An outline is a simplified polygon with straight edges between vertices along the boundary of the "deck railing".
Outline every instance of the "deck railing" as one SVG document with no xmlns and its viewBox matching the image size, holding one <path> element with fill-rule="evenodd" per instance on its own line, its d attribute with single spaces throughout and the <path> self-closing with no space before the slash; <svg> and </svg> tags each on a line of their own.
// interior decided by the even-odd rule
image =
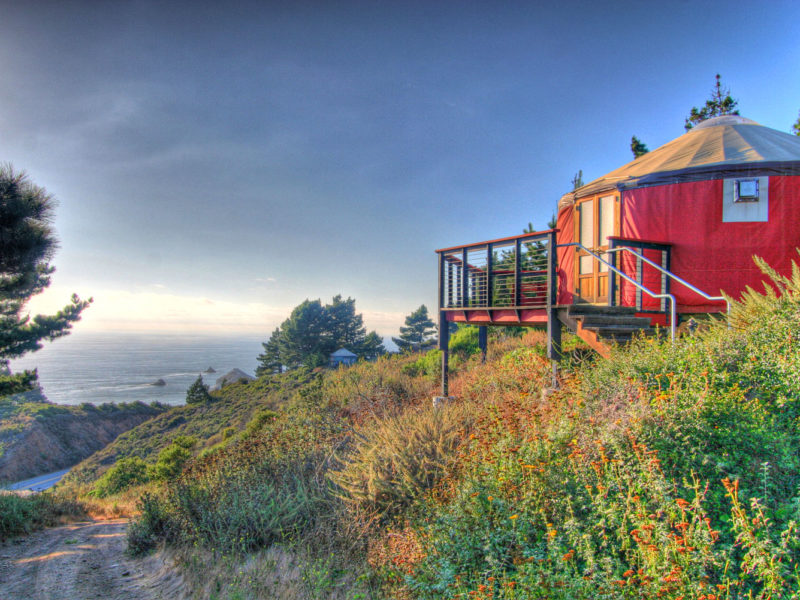
<svg viewBox="0 0 800 600">
<path fill-rule="evenodd" d="M 439 310 L 492 309 L 519 309 L 548 308 L 556 303 L 557 284 L 555 242 L 556 230 L 548 230 L 437 250 L 439 258 Z"/>
<path fill-rule="evenodd" d="M 608 256 L 610 263 L 650 289 L 658 291 L 663 296 L 670 295 L 671 261 L 671 244 L 624 238 L 612 235 L 609 239 Z M 648 306 L 643 301 L 642 291 L 634 287 L 628 291 L 633 293 L 633 298 L 626 298 L 618 276 L 612 271 L 609 278 L 609 305 L 634 305 L 639 312 L 667 313 L 667 302 L 663 297 L 657 306 Z"/>
<path fill-rule="evenodd" d="M 612 238 L 609 253 L 612 265 L 617 266 L 626 252 L 634 258 L 637 278 L 643 280 L 643 268 L 647 265 L 658 274 L 662 294 L 669 294 L 671 281 L 675 281 L 708 301 L 725 303 L 726 313 L 730 315 L 730 302 L 725 296 L 712 296 L 670 271 L 671 245 L 620 238 Z M 645 250 L 657 250 L 661 254 L 660 264 L 643 255 Z M 609 300 L 611 306 L 616 299 L 616 276 L 613 276 L 610 287 Z M 643 309 L 640 292 L 636 298 L 636 307 L 643 312 L 655 312 Z M 663 312 L 665 300 L 662 300 L 661 308 Z M 616 258 L 618 253 L 621 258 Z"/>
</svg>

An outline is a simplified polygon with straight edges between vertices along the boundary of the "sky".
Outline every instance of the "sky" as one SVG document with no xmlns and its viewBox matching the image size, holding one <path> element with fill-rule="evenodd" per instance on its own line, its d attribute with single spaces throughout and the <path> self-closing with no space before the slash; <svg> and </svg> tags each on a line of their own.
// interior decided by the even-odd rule
<svg viewBox="0 0 800 600">
<path fill-rule="evenodd" d="M 653 149 L 684 133 L 684 117 L 708 98 L 717 72 L 738 102 L 742 115 L 775 129 L 789 132 L 800 107 L 800 2 L 446 2 L 200 2 L 0 2 L 0 160 L 24 171 L 59 200 L 54 224 L 59 243 L 52 286 L 29 304 L 32 313 L 57 310 L 73 292 L 95 299 L 73 335 L 86 331 L 184 332 L 267 335 L 304 299 L 354 297 L 368 329 L 395 336 L 403 318 L 423 303 L 435 311 L 437 248 L 517 234 L 529 223 L 543 230 L 579 168 L 587 182 L 631 160 L 630 139 L 634 134 Z"/>
</svg>

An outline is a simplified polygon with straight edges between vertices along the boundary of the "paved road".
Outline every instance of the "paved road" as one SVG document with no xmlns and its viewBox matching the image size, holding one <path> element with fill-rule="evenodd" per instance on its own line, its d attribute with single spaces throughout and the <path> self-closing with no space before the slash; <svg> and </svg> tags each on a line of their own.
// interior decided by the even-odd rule
<svg viewBox="0 0 800 600">
<path fill-rule="evenodd" d="M 36 492 L 50 488 L 60 481 L 62 477 L 68 473 L 69 469 L 39 476 L 38 477 L 8 485 L 6 489 L 24 491 L 28 490 Z"/>
</svg>

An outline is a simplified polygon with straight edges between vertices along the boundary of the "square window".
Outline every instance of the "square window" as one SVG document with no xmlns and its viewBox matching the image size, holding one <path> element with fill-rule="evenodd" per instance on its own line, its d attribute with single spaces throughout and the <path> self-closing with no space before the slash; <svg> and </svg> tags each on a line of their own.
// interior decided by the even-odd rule
<svg viewBox="0 0 800 600">
<path fill-rule="evenodd" d="M 722 222 L 726 223 L 735 222 L 767 222 L 769 210 L 769 176 L 755 177 L 729 178 L 723 180 L 722 199 Z"/>
<path fill-rule="evenodd" d="M 745 179 L 736 181 L 734 188 L 735 192 L 734 202 L 757 202 L 759 199 L 759 184 L 758 179 Z"/>
</svg>

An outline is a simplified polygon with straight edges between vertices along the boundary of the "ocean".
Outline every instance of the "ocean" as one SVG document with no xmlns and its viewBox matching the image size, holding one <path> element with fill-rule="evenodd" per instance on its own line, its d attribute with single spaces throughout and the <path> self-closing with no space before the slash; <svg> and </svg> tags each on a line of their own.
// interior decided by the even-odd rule
<svg viewBox="0 0 800 600">
<path fill-rule="evenodd" d="M 202 373 L 204 382 L 210 385 L 233 368 L 238 368 L 251 375 L 255 374 L 258 354 L 263 350 L 261 344 L 268 336 L 244 336 L 230 337 L 191 335 L 150 335 L 130 333 L 86 333 L 77 331 L 67 336 L 45 344 L 42 349 L 11 362 L 12 373 L 38 367 L 39 381 L 46 397 L 54 403 L 68 404 L 141 401 L 147 403 L 157 401 L 171 405 L 184 404 L 187 389 L 200 373 L 211 367 L 217 372 L 212 374 Z M 160 378 L 166 382 L 165 386 L 152 386 Z"/>
</svg>

